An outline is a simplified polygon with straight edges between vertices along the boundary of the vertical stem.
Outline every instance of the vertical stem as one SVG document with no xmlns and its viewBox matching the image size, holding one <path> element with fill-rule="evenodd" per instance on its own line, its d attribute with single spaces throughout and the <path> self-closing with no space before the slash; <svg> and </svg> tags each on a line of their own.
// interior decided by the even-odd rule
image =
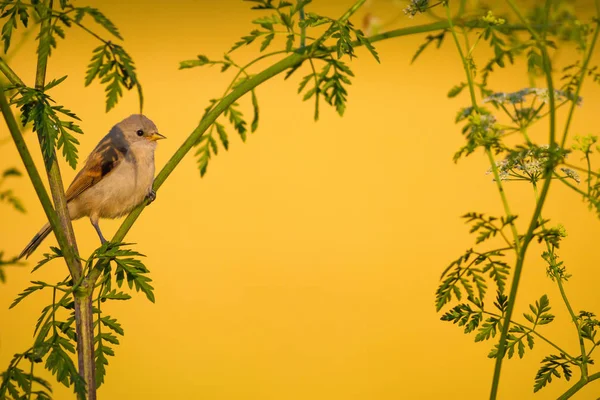
<svg viewBox="0 0 600 400">
<path fill-rule="evenodd" d="M 579 325 L 578 320 L 568 299 L 565 292 L 561 277 L 557 275 L 556 280 L 562 298 L 571 317 L 572 321 L 575 325 L 577 330 L 578 339 L 582 358 L 580 366 L 581 372 L 581 380 L 587 382 L 588 380 L 588 367 L 587 369 L 588 360 L 584 340 L 581 334 L 581 329 Z"/>
<path fill-rule="evenodd" d="M 467 59 L 464 54 L 454 27 L 448 5 L 445 6 L 450 30 L 454 40 L 465 70 L 472 106 L 478 112 L 478 107 L 474 88 L 473 77 L 470 66 Z M 499 174 L 497 166 L 492 153 L 490 149 L 486 147 L 485 151 L 488 157 L 494 177 L 501 199 L 506 216 L 508 217 L 512 216 L 508 201 Z M 515 251 L 519 253 L 519 236 L 515 225 L 511 221 L 510 225 L 515 243 Z M 467 48 L 469 47 L 467 38 L 465 37 L 467 44 Z M 474 47 L 469 51 L 469 55 L 473 51 Z"/>
<path fill-rule="evenodd" d="M 79 373 L 86 382 L 87 394 L 87 400 L 96 400 L 95 371 L 93 333 L 93 317 L 91 299 L 93 291 L 84 287 L 74 293 L 74 299 L 77 339 L 77 346 Z M 82 267 L 79 260 L 76 242 L 67 205 L 63 184 L 55 151 L 50 160 L 45 160 L 49 183 L 55 207 L 60 224 L 60 230 L 64 233 L 67 239 L 67 246 L 70 250 L 70 257 L 65 257 L 69 270 L 74 281 L 80 280 L 82 272 Z M 38 55 L 35 85 L 36 89 L 44 90 L 48 58 L 48 54 L 38 50 Z M 51 22 L 51 11 L 54 3 L 50 0 L 45 2 L 45 15 L 43 15 L 40 30 L 40 42 L 47 40 L 50 34 Z"/>
<path fill-rule="evenodd" d="M 30 361 L 30 378 L 29 385 L 27 393 L 27 400 L 31 400 L 32 390 L 34 381 L 33 378 L 34 366 L 34 362 L 32 361 Z"/>
<path fill-rule="evenodd" d="M 509 296 L 509 300 L 502 328 L 494 370 L 492 385 L 490 395 L 490 400 L 496 400 L 499 387 L 501 369 L 506 349 L 506 345 L 509 327 L 516 302 L 516 298 L 525 257 L 528 246 L 533 238 L 533 233 L 536 227 L 550 186 L 552 173 L 554 166 L 551 162 L 551 165 L 547 166 L 544 175 L 544 182 L 539 199 L 530 222 L 518 254 Z M 535 38 L 542 53 L 544 70 L 548 86 L 549 98 L 550 120 L 550 132 L 549 137 L 550 149 L 555 149 L 555 103 L 553 81 L 552 81 L 550 60 L 544 43 L 528 24 L 527 20 L 525 19 L 516 6 L 513 0 L 507 0 L 509 5 L 530 30 Z M 550 161 L 554 161 L 552 154 Z"/>
<path fill-rule="evenodd" d="M 305 47 L 306 35 L 306 26 L 303 25 L 301 28 L 300 45 L 301 49 Z M 300 8 L 299 13 L 299 18 L 301 22 L 304 21 L 305 17 L 304 5 L 303 4 Z"/>
<path fill-rule="evenodd" d="M 555 276 L 556 281 L 563 301 L 576 328 L 581 355 L 581 362 L 580 366 L 581 374 L 581 380 L 587 381 L 588 377 L 587 358 L 587 354 L 583 337 L 581 333 L 581 329 L 578 320 L 568 299 L 564 288 L 561 276 Z M 538 194 L 537 185 L 534 180 L 533 186 L 536 203 L 539 201 Z M 549 253 L 554 254 L 554 247 L 546 240 L 546 246 Z M 540 212 L 539 220 L 543 227 L 543 218 Z"/>
</svg>

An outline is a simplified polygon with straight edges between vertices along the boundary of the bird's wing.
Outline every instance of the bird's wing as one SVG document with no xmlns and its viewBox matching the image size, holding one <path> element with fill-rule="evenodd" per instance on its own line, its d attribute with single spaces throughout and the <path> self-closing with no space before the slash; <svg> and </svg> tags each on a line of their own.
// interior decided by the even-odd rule
<svg viewBox="0 0 600 400">
<path fill-rule="evenodd" d="M 112 135 L 107 135 L 96 147 L 89 156 L 83 168 L 76 176 L 66 192 L 66 198 L 67 202 L 75 198 L 82 193 L 99 182 L 113 171 L 124 160 L 127 153 L 127 147 L 122 141 L 118 140 Z"/>
</svg>

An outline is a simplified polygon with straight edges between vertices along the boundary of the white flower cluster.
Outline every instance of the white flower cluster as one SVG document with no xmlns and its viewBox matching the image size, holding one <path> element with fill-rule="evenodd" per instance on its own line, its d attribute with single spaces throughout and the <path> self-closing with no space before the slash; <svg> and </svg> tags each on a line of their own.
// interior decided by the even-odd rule
<svg viewBox="0 0 600 400">
<path fill-rule="evenodd" d="M 529 149 L 519 154 L 510 156 L 500 161 L 496 162 L 499 177 L 501 181 L 510 180 L 518 180 L 537 181 L 543 174 L 549 159 L 548 153 L 549 145 L 544 145 L 534 149 Z M 581 180 L 577 172 L 569 168 L 560 168 L 567 178 L 571 178 L 579 184 Z M 485 174 L 492 174 L 492 169 L 490 168 Z"/>
<path fill-rule="evenodd" d="M 499 92 L 493 94 L 483 99 L 483 103 L 508 104 L 515 104 L 522 103 L 527 95 L 533 95 L 540 99 L 543 103 L 547 104 L 549 101 L 549 92 L 547 88 L 525 88 L 518 91 L 509 93 Z M 565 100 L 574 100 L 574 95 L 571 93 L 555 89 L 554 91 L 556 99 L 560 101 Z M 577 97 L 577 105 L 581 105 L 582 101 L 582 97 Z"/>
</svg>

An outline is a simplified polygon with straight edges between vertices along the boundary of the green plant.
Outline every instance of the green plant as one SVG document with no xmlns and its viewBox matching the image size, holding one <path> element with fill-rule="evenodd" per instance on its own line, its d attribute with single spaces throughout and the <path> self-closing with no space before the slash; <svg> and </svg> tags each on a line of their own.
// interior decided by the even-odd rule
<svg viewBox="0 0 600 400">
<path fill-rule="evenodd" d="M 568 398 L 588 383 L 600 377 L 600 373 L 589 373 L 593 360 L 591 356 L 597 345 L 596 332 L 598 323 L 593 313 L 586 311 L 575 312 L 566 294 L 565 285 L 569 278 L 564 262 L 559 260 L 558 249 L 566 234 L 565 228 L 544 218 L 542 213 L 552 181 L 559 181 L 578 193 L 598 212 L 598 173 L 593 170 L 590 155 L 597 140 L 595 136 L 575 137 L 575 145 L 567 146 L 573 114 L 581 103 L 580 92 L 585 79 L 597 70 L 589 64 L 597 41 L 600 3 L 596 1 L 597 17 L 588 22 L 569 12 L 562 1 L 546 1 L 543 6 L 532 8 L 526 16 L 513 0 L 506 0 L 512 13 L 499 18 L 490 10 L 480 18 L 487 26 L 474 29 L 459 28 L 453 23 L 448 2 L 443 2 L 449 24 L 448 32 L 452 37 L 465 70 L 466 80 L 450 90 L 448 97 L 454 97 L 464 89 L 468 89 L 471 104 L 458 112 L 456 123 L 464 123 L 462 130 L 467 143 L 455 154 L 455 161 L 478 151 L 484 152 L 490 163 L 490 171 L 498 190 L 505 214 L 499 217 L 471 212 L 463 217 L 477 236 L 476 245 L 486 242 L 486 251 L 469 249 L 443 272 L 442 281 L 436 293 L 436 309 L 440 311 L 453 300 L 460 302 L 442 315 L 442 319 L 464 327 L 464 333 L 475 333 L 475 341 L 489 340 L 499 335 L 498 343 L 488 355 L 496 360 L 490 399 L 497 398 L 502 364 L 505 357 L 522 356 L 540 339 L 556 352 L 544 358 L 534 380 L 534 392 L 541 390 L 555 377 L 570 380 L 574 369 L 580 369 L 580 379 L 560 397 Z M 540 255 L 547 265 L 546 275 L 556 283 L 562 301 L 570 314 L 580 345 L 579 354 L 572 355 L 542 334 L 543 326 L 553 321 L 549 297 L 545 293 L 529 307 L 531 313 L 523 313 L 524 321 L 519 321 L 514 312 L 520 280 L 529 246 L 534 241 L 545 244 L 545 251 Z M 526 88 L 513 93 L 499 92 L 490 88 L 489 79 L 495 68 L 505 68 L 520 56 L 526 56 L 528 73 L 533 81 L 544 79 L 546 88 Z M 517 223 L 525 218 L 513 214 L 504 187 L 507 181 L 524 181 L 531 185 L 534 195 L 535 209 L 526 219 L 525 234 Z M 559 87 L 555 80 L 552 53 L 562 40 L 576 43 L 580 59 L 562 68 L 565 73 Z M 548 137 L 539 145 L 528 135 L 528 128 L 542 119 L 549 120 Z M 478 68 L 480 61 L 475 61 L 475 48 L 487 42 L 493 51 L 493 57 Z M 564 106 L 569 107 L 564 129 L 560 133 L 556 120 L 557 109 Z M 517 35 L 508 28 L 513 17 L 527 28 L 529 35 Z M 583 153 L 584 165 L 571 164 L 566 158 L 571 153 Z M 581 180 L 577 171 L 586 175 L 586 191 L 576 186 Z M 508 137 L 513 134 L 521 134 L 522 141 L 516 144 Z M 495 288 L 492 301 L 488 292 L 490 285 Z M 506 261 L 509 255 L 515 258 L 514 265 Z"/>
<path fill-rule="evenodd" d="M 195 147 L 200 174 L 205 175 L 210 160 L 221 148 L 228 149 L 231 128 L 244 140 L 258 128 L 260 112 L 256 87 L 283 72 L 286 79 L 304 68 L 298 91 L 315 104 L 314 119 L 318 119 L 322 102 L 329 104 L 341 115 L 345 113 L 349 85 L 354 75 L 348 63 L 355 55 L 355 48 L 362 45 L 379 61 L 373 42 L 409 35 L 431 32 L 413 58 L 413 62 L 432 44 L 441 45 L 445 36 L 451 36 L 458 48 L 467 78 L 450 90 L 450 98 L 468 89 L 472 104 L 458 111 L 457 122 L 462 122 L 466 143 L 455 155 L 456 160 L 482 150 L 488 159 L 505 211 L 505 216 L 494 217 L 472 212 L 463 216 L 477 235 L 476 244 L 498 240 L 504 243 L 492 250 L 469 249 L 446 269 L 435 299 L 438 311 L 455 299 L 467 299 L 444 313 L 442 319 L 465 327 L 465 333 L 476 331 L 476 341 L 492 339 L 500 332 L 499 344 L 489 354 L 497 360 L 491 398 L 496 398 L 503 356 L 521 355 L 540 338 L 559 352 L 545 358 L 534 384 L 537 391 L 561 373 L 570 379 L 573 366 L 581 369 L 582 379 L 565 394 L 566 398 L 600 374 L 589 374 L 590 356 L 595 347 L 597 321 L 591 312 L 574 313 L 563 290 L 568 275 L 556 252 L 565 234 L 562 227 L 543 219 L 541 213 L 552 180 L 557 180 L 582 194 L 591 207 L 598 209 L 600 188 L 599 175 L 591 168 L 594 136 L 580 138 L 573 149 L 584 154 L 586 166 L 566 164 L 568 127 L 578 102 L 584 76 L 597 76 L 588 63 L 597 38 L 597 30 L 560 10 L 563 1 L 548 2 L 544 8 L 533 8 L 528 19 L 509 1 L 518 16 L 515 22 L 470 8 L 461 0 L 453 17 L 447 1 L 431 4 L 426 0 L 412 0 L 404 12 L 412 17 L 425 12 L 435 18 L 435 22 L 387 31 L 368 38 L 349 21 L 366 0 L 358 0 L 337 20 L 306 11 L 311 1 L 250 0 L 254 9 L 266 14 L 254 20 L 255 29 L 236 43 L 221 60 L 202 55 L 180 63 L 181 69 L 215 65 L 235 75 L 221 96 L 211 100 L 200 122 L 157 175 L 153 187 L 157 192 L 186 154 Z M 110 242 L 103 245 L 86 258 L 79 255 L 68 215 L 56 152 L 60 150 L 71 168 L 77 165 L 78 115 L 54 103 L 48 92 L 66 78 L 59 78 L 46 83 L 46 66 L 52 50 L 72 25 L 84 29 L 102 43 L 93 50 L 85 81 L 86 86 L 97 80 L 106 86 L 106 112 L 111 110 L 126 90 L 137 89 L 141 110 L 144 101 L 134 62 L 122 47 L 93 33 L 86 24 L 92 19 L 112 36 L 121 40 L 120 31 L 102 12 L 89 7 L 74 7 L 68 0 L 28 2 L 17 0 L 0 3 L 5 51 L 10 47 L 13 31 L 33 19 L 39 26 L 36 86 L 28 88 L 1 57 L 0 70 L 11 84 L 0 94 L 0 108 L 60 247 L 51 249 L 33 269 L 63 259 L 70 274 L 57 284 L 35 281 L 18 296 L 11 308 L 38 291 L 52 291 L 53 301 L 40 312 L 32 347 L 16 355 L 2 376 L 0 398 L 50 398 L 50 384 L 34 374 L 36 364 L 42 362 L 61 384 L 72 387 L 79 398 L 96 399 L 96 388 L 104 382 L 107 364 L 124 332 L 120 323 L 102 311 L 103 302 L 129 300 L 130 294 L 122 290 L 124 283 L 154 301 L 153 288 L 141 255 L 122 241 L 147 204 L 142 204 L 127 217 Z M 543 258 L 572 316 L 581 344 L 581 356 L 571 356 L 538 330 L 552 321 L 549 296 L 541 295 L 524 316 L 526 323 L 515 322 L 512 316 L 527 247 L 534 239 L 547 245 Z M 531 77 L 545 76 L 547 89 L 528 88 L 514 93 L 497 92 L 488 85 L 495 68 L 502 68 L 518 57 L 526 57 Z M 519 234 L 517 216 L 512 214 L 502 185 L 513 178 L 530 182 L 536 194 L 536 207 L 525 234 Z M 567 67 L 563 86 L 558 91 L 554 86 L 549 53 L 555 44 L 550 37 L 577 42 L 582 53 L 582 60 Z M 20 131 L 29 122 L 38 137 L 53 201 L 48 194 Z M 550 121 L 549 145 L 536 144 L 528 137 L 527 128 L 546 116 Z M 479 45 L 488 41 L 495 54 L 478 73 L 473 51 Z M 235 62 L 234 53 L 238 47 L 257 44 L 260 55 L 245 65 Z M 557 141 L 555 115 L 557 107 L 569 106 L 569 118 L 561 141 Z M 237 101 L 249 93 L 254 112 L 250 123 L 240 111 Z M 511 133 L 521 133 L 525 142 L 511 148 L 504 139 Z M 5 93 L 11 93 L 10 102 L 19 107 L 21 125 L 14 117 Z M 586 173 L 586 191 L 572 184 L 580 179 L 576 171 Z M 493 307 L 487 307 L 488 286 L 496 286 Z M 504 111 L 510 122 L 501 126 L 494 114 Z M 435 15 L 434 7 L 445 7 L 447 19 Z M 275 62 L 261 71 L 255 67 L 267 59 Z M 514 266 L 506 260 L 509 253 L 515 256 Z M 280 42 L 280 49 L 267 52 Z M 482 104 L 489 103 L 493 109 L 486 109 Z M 585 341 L 594 343 L 588 350 Z"/>
</svg>

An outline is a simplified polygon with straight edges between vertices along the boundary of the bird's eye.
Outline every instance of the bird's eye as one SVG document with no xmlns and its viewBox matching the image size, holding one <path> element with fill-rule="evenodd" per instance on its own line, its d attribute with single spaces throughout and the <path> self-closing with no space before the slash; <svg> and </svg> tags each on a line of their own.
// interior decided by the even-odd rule
<svg viewBox="0 0 600 400">
<path fill-rule="evenodd" d="M 142 136 L 144 135 L 144 131 L 140 129 L 141 130 L 137 130 L 137 132 L 136 132 L 138 136 Z"/>
</svg>

